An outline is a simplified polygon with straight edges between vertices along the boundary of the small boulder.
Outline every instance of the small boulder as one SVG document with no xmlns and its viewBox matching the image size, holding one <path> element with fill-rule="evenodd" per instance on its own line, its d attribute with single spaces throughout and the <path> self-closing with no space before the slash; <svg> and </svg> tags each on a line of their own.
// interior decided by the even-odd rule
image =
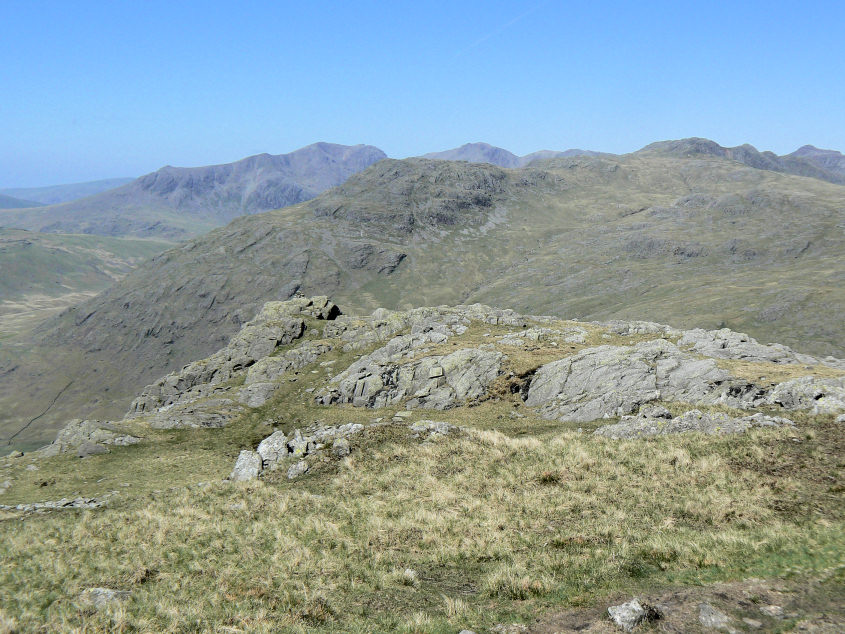
<svg viewBox="0 0 845 634">
<path fill-rule="evenodd" d="M 699 621 L 703 627 L 721 630 L 734 631 L 730 626 L 730 617 L 723 612 L 714 607 L 708 603 L 701 603 L 699 606 Z"/>
<path fill-rule="evenodd" d="M 287 474 L 287 478 L 291 480 L 296 478 L 304 474 L 309 470 L 309 466 L 307 462 L 303 460 L 301 460 L 289 467 Z"/>
<path fill-rule="evenodd" d="M 240 453 L 232 472 L 228 479 L 232 481 L 247 481 L 257 478 L 262 469 L 262 459 L 258 452 L 243 449 Z"/>
<path fill-rule="evenodd" d="M 99 587 L 93 587 L 85 590 L 80 596 L 80 600 L 84 603 L 98 609 L 102 608 L 114 603 L 128 600 L 132 594 L 128 591 L 123 591 Z"/>
<path fill-rule="evenodd" d="M 646 610 L 640 603 L 636 597 L 629 602 L 609 607 L 608 612 L 610 619 L 625 632 L 630 632 L 646 618 Z"/>
<path fill-rule="evenodd" d="M 336 439 L 333 443 L 332 448 L 332 453 L 338 458 L 342 458 L 350 455 L 351 451 L 351 447 L 349 441 L 345 438 L 341 437 Z"/>
</svg>

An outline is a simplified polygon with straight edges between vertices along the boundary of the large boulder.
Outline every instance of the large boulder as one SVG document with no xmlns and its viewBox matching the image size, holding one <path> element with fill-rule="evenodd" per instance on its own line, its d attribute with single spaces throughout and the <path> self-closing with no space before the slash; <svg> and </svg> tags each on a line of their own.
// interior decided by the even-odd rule
<svg viewBox="0 0 845 634">
<path fill-rule="evenodd" d="M 412 335 L 393 339 L 385 347 L 363 358 L 332 379 L 329 387 L 315 397 L 320 404 L 351 403 L 356 406 L 379 408 L 398 404 L 407 399 L 407 408 L 447 409 L 482 396 L 501 371 L 502 354 L 493 350 L 475 348 L 461 349 L 447 355 L 438 355 L 400 362 L 413 347 Z"/>
<path fill-rule="evenodd" d="M 693 402 L 716 402 L 722 391 L 722 385 L 731 379 L 730 374 L 719 368 L 713 359 L 697 359 L 683 352 L 670 342 L 661 338 L 631 346 L 602 346 L 586 349 L 573 356 L 547 364 L 538 369 L 531 382 L 525 404 L 537 408 L 544 417 L 569 421 L 584 422 L 606 417 L 626 415 L 636 411 L 643 404 L 660 399 Z"/>
<path fill-rule="evenodd" d="M 776 385 L 767 396 L 768 404 L 779 406 L 789 409 L 804 409 L 809 410 L 814 414 L 835 414 L 845 411 L 845 377 L 833 378 L 823 378 L 810 376 L 787 381 Z"/>
<path fill-rule="evenodd" d="M 38 454 L 43 457 L 49 457 L 58 455 L 62 453 L 75 452 L 81 457 L 108 452 L 106 445 L 119 446 L 125 446 L 137 443 L 141 439 L 121 431 L 111 423 L 92 420 L 85 420 L 75 419 L 68 422 L 64 428 L 58 432 L 56 439 L 49 445 L 39 450 Z"/>
<path fill-rule="evenodd" d="M 818 364 L 818 360 L 811 356 L 798 353 L 786 346 L 779 344 L 761 344 L 747 334 L 724 328 L 717 330 L 710 330 L 696 329 L 685 331 L 678 342 L 679 346 L 710 357 L 755 362 L 763 362 L 783 364 Z"/>
</svg>

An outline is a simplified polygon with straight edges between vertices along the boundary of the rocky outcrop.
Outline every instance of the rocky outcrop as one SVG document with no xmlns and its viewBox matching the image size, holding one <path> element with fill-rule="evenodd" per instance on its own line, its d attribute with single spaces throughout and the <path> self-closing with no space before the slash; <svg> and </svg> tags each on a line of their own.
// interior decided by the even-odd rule
<svg viewBox="0 0 845 634">
<path fill-rule="evenodd" d="M 823 378 L 810 376 L 787 381 L 776 385 L 767 396 L 765 403 L 791 409 L 809 410 L 814 414 L 833 414 L 845 411 L 845 377 L 833 378 Z"/>
<path fill-rule="evenodd" d="M 349 454 L 350 448 L 348 438 L 364 430 L 363 424 L 350 423 L 338 426 L 321 427 L 305 433 L 297 429 L 288 438 L 283 431 L 277 431 L 260 442 L 256 450 L 242 450 L 228 479 L 232 481 L 245 481 L 257 478 L 263 471 L 273 471 L 288 465 L 288 479 L 294 479 L 308 470 L 308 463 L 303 459 L 318 453 L 329 445 L 336 457 L 343 457 Z"/>
<path fill-rule="evenodd" d="M 66 426 L 59 432 L 53 443 L 42 448 L 36 454 L 42 457 L 52 457 L 63 453 L 76 452 L 79 458 L 108 452 L 107 446 L 124 446 L 138 443 L 140 439 L 121 431 L 111 423 L 98 421 L 74 419 L 68 422 Z"/>
<path fill-rule="evenodd" d="M 696 409 L 688 411 L 677 417 L 672 417 L 668 410 L 661 408 L 646 408 L 636 416 L 623 416 L 618 423 L 603 426 L 595 431 L 595 435 L 616 439 L 626 439 L 647 436 L 664 435 L 694 432 L 709 434 L 725 434 L 742 433 L 753 427 L 767 427 L 794 426 L 793 422 L 786 418 L 769 416 L 759 413 L 739 418 L 732 417 L 724 413 L 706 413 Z"/>
<path fill-rule="evenodd" d="M 538 408 L 544 417 L 570 421 L 585 422 L 611 416 L 620 416 L 634 412 L 643 404 L 662 399 L 690 402 L 717 402 L 725 384 L 732 377 L 711 359 L 697 359 L 681 351 L 677 346 L 662 338 L 631 346 L 601 346 L 587 349 L 575 355 L 545 365 L 538 369 L 532 381 L 525 401 L 527 405 Z"/>
<path fill-rule="evenodd" d="M 299 297 L 283 302 L 268 302 L 254 319 L 244 325 L 226 347 L 207 358 L 187 365 L 178 372 L 167 375 L 145 389 L 133 402 L 125 418 L 147 417 L 152 426 L 158 428 L 197 427 L 221 427 L 250 407 L 262 406 L 277 388 L 279 378 L 287 372 L 303 367 L 331 349 L 331 345 L 309 341 L 296 348 L 277 354 L 278 349 L 302 338 L 306 331 L 306 319 L 331 320 L 340 314 L 339 308 L 325 297 Z M 230 383 L 241 379 L 244 385 L 236 391 Z"/>
<path fill-rule="evenodd" d="M 761 344 L 747 334 L 733 331 L 726 328 L 710 331 L 699 329 L 684 331 L 678 342 L 679 347 L 708 357 L 758 362 L 785 364 L 818 364 L 819 360 L 811 356 L 798 353 L 786 346 L 779 344 Z"/>
<path fill-rule="evenodd" d="M 493 349 L 472 348 L 459 350 L 447 355 L 429 356 L 407 361 L 413 350 L 429 343 L 440 343 L 448 337 L 443 333 L 433 329 L 422 333 L 396 337 L 382 348 L 352 364 L 348 369 L 332 379 L 329 387 L 315 398 L 319 404 L 350 403 L 356 406 L 377 408 L 397 404 L 408 398 L 406 408 L 446 409 L 480 397 L 485 393 L 486 389 L 500 373 L 503 355 Z"/>
</svg>

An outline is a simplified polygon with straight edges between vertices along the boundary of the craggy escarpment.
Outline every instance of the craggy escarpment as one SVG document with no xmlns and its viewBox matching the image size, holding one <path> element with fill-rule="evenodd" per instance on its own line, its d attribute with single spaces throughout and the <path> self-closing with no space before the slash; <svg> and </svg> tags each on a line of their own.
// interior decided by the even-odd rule
<svg viewBox="0 0 845 634">
<path fill-rule="evenodd" d="M 570 322 L 547 316 L 530 316 L 480 305 L 424 308 L 402 311 L 379 309 L 367 317 L 345 316 L 327 297 L 301 298 L 269 303 L 220 350 L 148 385 L 132 403 L 124 422 L 160 429 L 224 427 L 272 401 L 279 388 L 330 353 L 346 353 L 345 367 L 334 360 L 319 364 L 326 374 L 307 394 L 315 406 L 329 409 L 345 405 L 365 409 L 398 408 L 440 410 L 474 406 L 485 401 L 509 400 L 537 417 L 569 423 L 605 422 L 594 433 L 611 439 L 692 432 L 711 434 L 741 433 L 753 427 L 794 426 L 788 412 L 804 412 L 814 415 L 839 415 L 845 412 L 845 364 L 835 358 L 818 359 L 777 344 L 768 346 L 728 329 L 684 331 L 651 322 Z M 43 452 L 48 455 L 71 450 L 86 455 L 117 441 L 118 429 L 100 423 L 81 435 L 77 421 Z M 270 445 L 288 447 L 281 455 L 305 459 L 313 447 L 343 438 L 339 451 L 345 451 L 347 439 L 362 429 L 315 427 L 303 441 L 278 433 Z M 237 473 L 259 473 L 268 459 L 259 448 L 247 448 Z"/>
</svg>

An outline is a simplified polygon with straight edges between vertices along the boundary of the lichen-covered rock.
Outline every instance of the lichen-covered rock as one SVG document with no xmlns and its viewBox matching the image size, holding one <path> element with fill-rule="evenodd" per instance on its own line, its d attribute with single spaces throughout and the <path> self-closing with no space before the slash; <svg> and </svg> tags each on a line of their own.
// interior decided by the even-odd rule
<svg viewBox="0 0 845 634">
<path fill-rule="evenodd" d="M 397 337 L 384 347 L 352 364 L 348 369 L 332 379 L 329 387 L 315 397 L 320 404 L 351 403 L 356 406 L 377 408 L 397 404 L 407 399 L 407 408 L 446 409 L 482 396 L 488 387 L 499 374 L 503 355 L 497 351 L 472 348 L 458 350 L 448 355 L 425 357 L 400 363 L 414 345 L 403 337 Z"/>
<path fill-rule="evenodd" d="M 445 436 L 458 431 L 459 428 L 447 422 L 427 420 L 421 420 L 410 424 L 409 429 L 415 437 L 422 438 L 426 440 L 433 440 L 439 437 Z"/>
<path fill-rule="evenodd" d="M 93 420 L 85 420 L 75 419 L 68 422 L 64 428 L 59 431 L 54 442 L 39 450 L 36 454 L 42 457 L 49 457 L 69 452 L 83 453 L 80 457 L 108 452 L 105 445 L 124 446 L 138 443 L 140 439 L 121 431 L 111 423 Z"/>
<path fill-rule="evenodd" d="M 677 344 L 682 348 L 688 349 L 700 354 L 715 358 L 732 359 L 753 362 L 765 362 L 781 364 L 815 364 L 820 362 L 813 357 L 797 353 L 788 347 L 780 344 L 761 344 L 747 334 L 723 328 L 718 330 L 710 330 L 696 329 L 685 331 Z"/>
<path fill-rule="evenodd" d="M 262 459 L 263 468 L 268 468 L 276 464 L 287 457 L 289 453 L 287 436 L 281 431 L 277 431 L 272 434 L 261 441 L 256 450 Z"/>
<path fill-rule="evenodd" d="M 304 460 L 300 460 L 294 464 L 290 466 L 287 472 L 287 478 L 290 480 L 294 479 L 306 473 L 309 469 L 308 463 Z"/>
<path fill-rule="evenodd" d="M 777 384 L 771 391 L 766 399 L 768 404 L 781 406 L 787 409 L 800 409 L 809 410 L 814 414 L 835 414 L 845 411 L 845 377 L 833 378 L 823 378 L 808 376 Z"/>
<path fill-rule="evenodd" d="M 624 439 L 645 436 L 663 435 L 695 432 L 707 434 L 722 434 L 743 433 L 753 427 L 793 426 L 794 422 L 785 418 L 768 416 L 760 413 L 740 418 L 735 418 L 723 413 L 707 413 L 694 409 L 674 418 L 662 416 L 650 416 L 642 413 L 637 416 L 624 416 L 618 423 L 602 426 L 593 433 L 597 435 L 617 439 Z"/>
<path fill-rule="evenodd" d="M 322 355 L 330 351 L 332 346 L 325 343 L 306 341 L 299 346 L 276 356 L 265 357 L 259 360 L 247 370 L 244 382 L 247 386 L 256 383 L 265 383 L 277 381 L 286 373 L 299 369 L 315 361 Z"/>
<path fill-rule="evenodd" d="M 240 452 L 232 472 L 228 478 L 232 481 L 247 481 L 257 478 L 262 469 L 262 458 L 256 451 L 244 450 Z"/>
<path fill-rule="evenodd" d="M 238 333 L 234 335 L 227 346 L 207 358 L 190 363 L 177 372 L 166 375 L 154 383 L 146 387 L 132 403 L 126 417 L 131 418 L 148 414 L 162 407 L 207 395 L 215 385 L 228 381 L 260 360 L 270 355 L 280 346 L 286 345 L 303 336 L 306 328 L 303 318 L 299 315 L 302 311 L 300 305 L 311 300 L 303 299 L 284 302 L 268 302 L 254 319 L 244 325 Z"/>
<path fill-rule="evenodd" d="M 640 603 L 638 599 L 634 598 L 629 602 L 609 607 L 608 614 L 611 620 L 620 628 L 626 632 L 631 632 L 646 618 L 646 611 Z"/>
<path fill-rule="evenodd" d="M 585 422 L 605 417 L 629 414 L 637 410 L 640 405 L 661 399 L 691 402 L 716 402 L 723 389 L 721 386 L 731 378 L 727 372 L 719 368 L 713 360 L 696 359 L 678 349 L 674 344 L 662 339 L 657 339 L 632 346 L 601 346 L 584 350 L 576 355 L 547 364 L 538 369 L 529 388 L 525 404 L 538 408 L 544 417 L 570 421 Z"/>
<path fill-rule="evenodd" d="M 173 404 L 158 409 L 148 420 L 150 426 L 157 429 L 196 428 L 219 428 L 225 426 L 246 411 L 241 405 L 228 398 L 212 398 L 208 399 Z"/>
</svg>

